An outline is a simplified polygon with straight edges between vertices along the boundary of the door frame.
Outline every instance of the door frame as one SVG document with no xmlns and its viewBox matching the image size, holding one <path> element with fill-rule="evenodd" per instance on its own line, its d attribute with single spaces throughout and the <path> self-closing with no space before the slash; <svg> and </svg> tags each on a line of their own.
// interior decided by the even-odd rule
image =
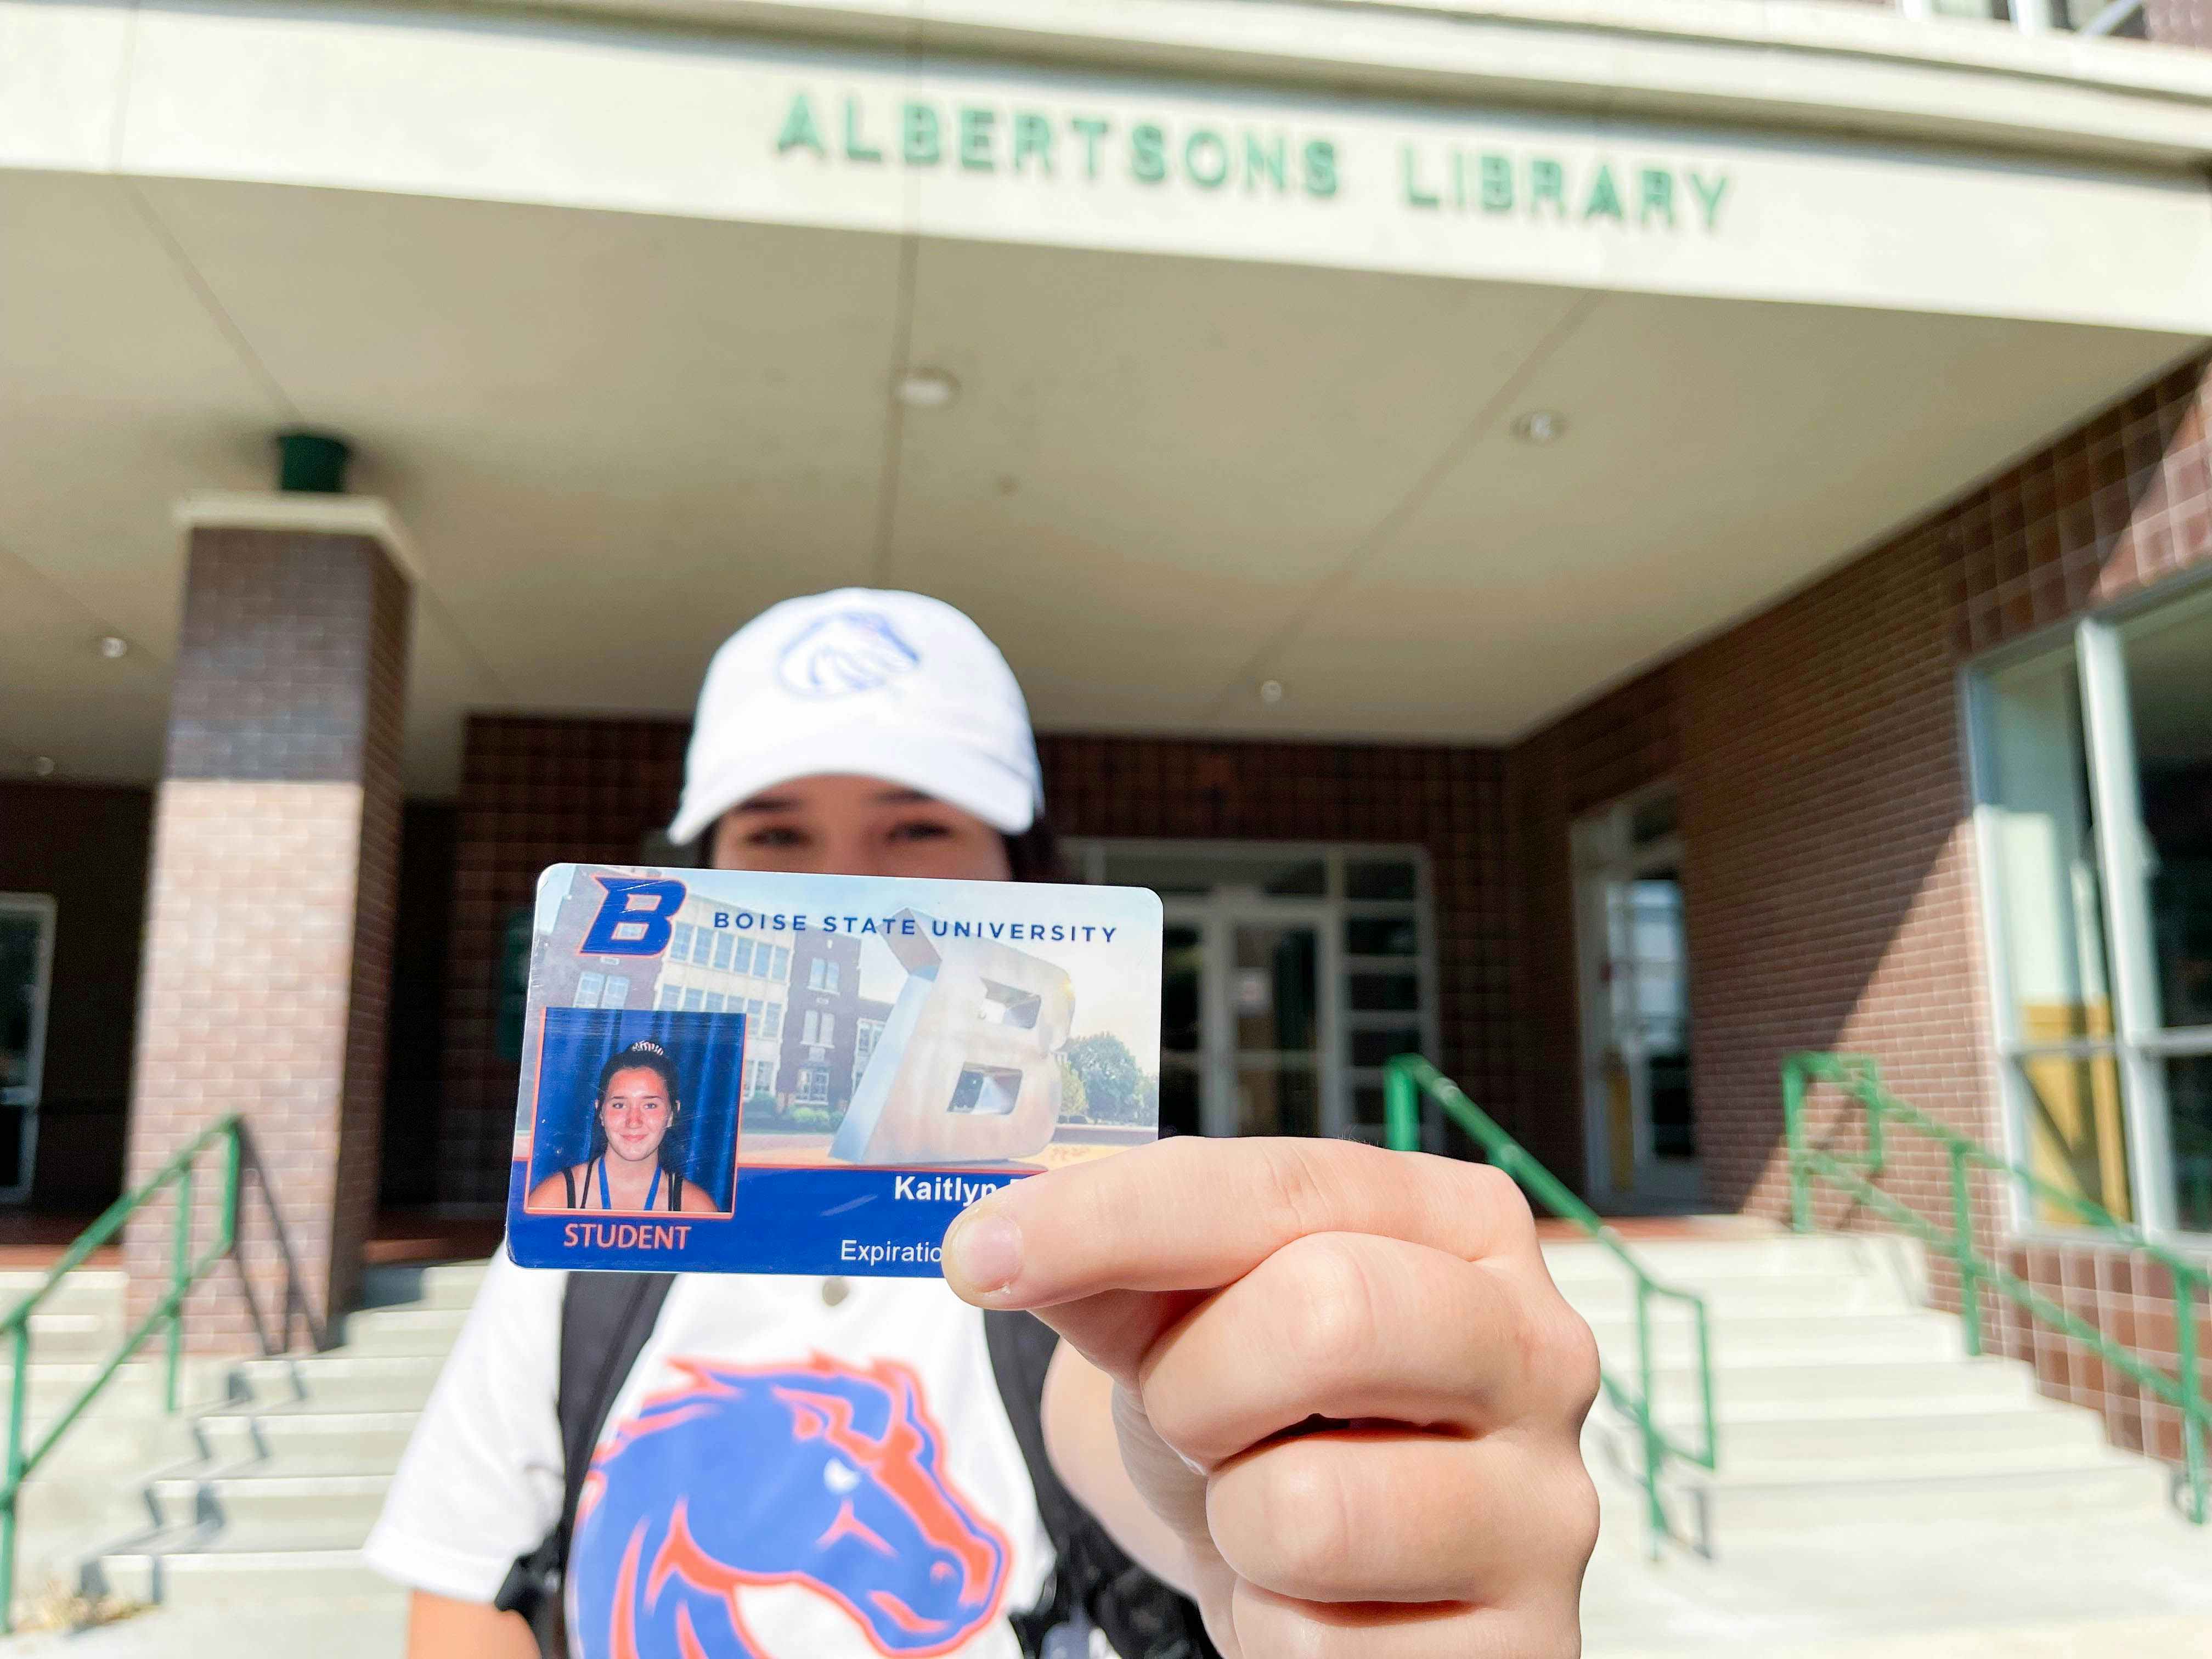
<svg viewBox="0 0 2212 1659">
<path fill-rule="evenodd" d="M 1235 970 L 1231 964 L 1235 931 L 1239 925 L 1310 927 L 1316 935 L 1316 1131 L 1322 1137 L 1342 1138 L 1350 1118 L 1350 1104 L 1344 1076 L 1340 968 L 1341 942 L 1333 924 L 1341 908 L 1332 899 L 1275 896 L 1227 889 L 1201 896 L 1180 896 L 1163 901 L 1165 922 L 1195 927 L 1200 933 L 1200 1043 L 1198 1059 L 1201 1130 L 1210 1139 L 1237 1136 L 1241 1118 L 1237 1092 L 1239 1061 L 1232 990 Z"/>
<path fill-rule="evenodd" d="M 46 1045 L 51 1005 L 52 960 L 57 931 L 58 908 L 52 895 L 0 891 L 0 911 L 30 915 L 39 920 L 32 1028 L 27 1057 L 27 1082 L 11 1088 L 0 1088 L 0 1106 L 20 1109 L 18 1182 L 0 1188 L 0 1203 L 21 1203 L 29 1197 L 33 1183 Z"/>
<path fill-rule="evenodd" d="M 1607 887 L 1669 866 L 1680 872 L 1685 847 L 1679 829 L 1638 847 L 1628 830 L 1637 807 L 1677 789 L 1672 780 L 1662 780 L 1577 816 L 1570 826 L 1571 887 L 1577 954 L 1578 1084 L 1584 1135 L 1585 1189 L 1594 1202 L 1629 1208 L 1693 1205 L 1703 1191 L 1701 1158 L 1687 1160 L 1694 1176 L 1681 1191 L 1652 1180 L 1661 1162 L 1654 1156 L 1648 1079 L 1629 1057 L 1630 1167 L 1626 1187 L 1614 1182 L 1608 1051 L 1620 1047 L 1612 1030 L 1613 998 L 1605 972 L 1613 955 L 1612 920 L 1605 903 Z M 1682 968 L 1686 1011 L 1689 966 L 1686 917 Z"/>
</svg>

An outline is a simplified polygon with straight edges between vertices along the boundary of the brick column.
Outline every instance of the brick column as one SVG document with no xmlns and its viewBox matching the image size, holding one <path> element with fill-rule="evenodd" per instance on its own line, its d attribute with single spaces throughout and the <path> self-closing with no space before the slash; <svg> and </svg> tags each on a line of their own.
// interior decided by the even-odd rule
<svg viewBox="0 0 2212 1659">
<path fill-rule="evenodd" d="M 401 802 L 399 750 L 410 595 L 399 535 L 380 503 L 359 498 L 284 495 L 204 498 L 186 507 L 187 568 L 164 774 L 156 798 L 129 1147 L 130 1181 L 140 1183 L 210 1121 L 235 1110 L 248 1122 L 248 1165 L 241 1192 L 241 1273 L 221 1267 L 195 1297 L 185 1332 L 192 1347 L 217 1351 L 301 1345 L 309 1326 L 349 1303 L 375 1201 L 385 1032 Z M 142 1212 L 125 1241 L 133 1310 L 147 1309 L 167 1285 L 174 1211 L 165 1202 Z M 211 1206 L 219 1164 L 208 1159 L 199 1194 Z"/>
</svg>

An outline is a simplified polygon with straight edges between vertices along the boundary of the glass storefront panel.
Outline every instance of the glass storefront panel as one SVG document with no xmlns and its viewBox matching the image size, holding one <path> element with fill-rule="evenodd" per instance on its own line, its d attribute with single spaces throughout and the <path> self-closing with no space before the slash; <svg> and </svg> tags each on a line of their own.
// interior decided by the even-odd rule
<svg viewBox="0 0 2212 1659">
<path fill-rule="evenodd" d="M 2188 1231 L 2212 1233 L 2212 1054 L 2168 1059 L 2164 1067 L 2172 1164 L 2175 1225 Z"/>
<path fill-rule="evenodd" d="M 1359 957 L 1379 956 L 1413 957 L 1417 952 L 1419 934 L 1416 919 L 1411 914 L 1404 916 L 1354 916 L 1345 919 L 1345 948 L 1348 954 Z"/>
<path fill-rule="evenodd" d="M 1163 934 L 1162 1045 L 1166 1054 L 1196 1054 L 1203 1041 L 1203 986 L 1205 968 L 1203 933 L 1195 926 L 1172 921 L 1166 924 Z"/>
<path fill-rule="evenodd" d="M 2212 1026 L 2212 599 L 2156 611 L 2120 630 L 2135 748 L 2133 761 L 2141 818 L 2151 951 L 2158 1007 L 2142 1011 L 2142 1023 L 2172 1029 Z"/>
<path fill-rule="evenodd" d="M 1256 1133 L 1382 1137 L 1382 1085 L 1384 1063 L 1399 1053 L 1433 1051 L 1436 990 L 1425 951 L 1431 923 L 1425 861 L 1418 848 L 1375 843 L 1335 845 L 1072 840 L 1064 845 L 1070 868 L 1086 880 L 1151 885 L 1164 903 L 1161 1093 L 1164 1127 L 1221 1135 Z"/>
<path fill-rule="evenodd" d="M 1996 892 L 2001 922 L 2014 1040 L 2026 1047 L 2112 1036 L 2113 1027 L 2103 909 L 2075 652 L 2069 647 L 2002 672 L 1987 681 L 1984 737 Z"/>
<path fill-rule="evenodd" d="M 2098 1204 L 2123 1221 L 2133 1217 L 2127 1139 L 2118 1060 L 2110 1050 L 2089 1054 L 2028 1054 L 2015 1063 L 2025 1086 L 2027 1164 L 2032 1173 L 2048 1184 Z M 2031 1205 L 2037 1222 L 2051 1227 L 2079 1227 L 2084 1220 L 2075 1211 L 2054 1200 L 2036 1197 Z"/>
</svg>

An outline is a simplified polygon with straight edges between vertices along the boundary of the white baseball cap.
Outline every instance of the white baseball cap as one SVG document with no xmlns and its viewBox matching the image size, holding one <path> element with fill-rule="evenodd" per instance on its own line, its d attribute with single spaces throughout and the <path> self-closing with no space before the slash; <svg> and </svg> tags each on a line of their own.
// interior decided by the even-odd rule
<svg viewBox="0 0 2212 1659">
<path fill-rule="evenodd" d="M 903 785 L 960 808 L 1007 835 L 1030 829 L 1042 808 L 1042 777 L 1024 696 L 1002 654 L 965 614 L 942 601 L 912 592 L 848 588 L 781 602 L 753 619 L 720 646 L 706 672 L 690 739 L 681 805 L 668 836 L 680 845 L 701 835 L 730 808 L 770 786 L 811 775 L 859 775 Z"/>
</svg>

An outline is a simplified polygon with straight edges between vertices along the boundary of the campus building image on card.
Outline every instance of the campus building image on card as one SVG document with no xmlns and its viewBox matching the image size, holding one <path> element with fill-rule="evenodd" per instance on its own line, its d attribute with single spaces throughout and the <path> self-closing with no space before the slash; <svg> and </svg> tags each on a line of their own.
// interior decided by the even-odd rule
<svg viewBox="0 0 2212 1659">
<path fill-rule="evenodd" d="M 1082 996 L 1051 1080 L 1102 1137 L 1152 1110 L 1168 1132 L 1387 1140 L 1390 1060 L 1419 1054 L 1597 1213 L 1779 1227 L 1795 1215 L 1783 1065 L 1800 1052 L 1869 1056 L 1893 1097 L 1983 1150 L 1962 1210 L 1980 1254 L 2165 1367 L 2181 1359 L 2166 1266 L 2212 1254 L 2212 17 L 2193 0 L 1327 4 L 1182 0 L 1104 7 L 602 3 L 550 13 L 447 1 L 137 9 L 0 0 L 0 1201 L 64 1238 L 225 1112 L 259 1135 L 305 1307 L 343 1313 L 380 1235 L 429 1225 L 495 1230 L 510 1182 L 535 882 L 558 862 L 686 868 L 708 849 L 668 844 L 695 696 L 714 647 L 777 599 L 842 586 L 913 588 L 958 604 L 1001 646 L 1030 702 L 1066 880 L 1157 892 L 1165 922 L 1158 1052 L 1085 1046 Z M 845 936 L 711 927 L 695 896 L 655 961 L 575 954 L 547 994 L 603 1016 L 745 1014 L 742 1131 L 861 1134 L 877 1053 L 916 1012 Z M 2131 1451 L 2183 1456 L 2174 1401 L 1989 1295 L 1988 1337 Z M 781 665 L 811 696 L 896 685 L 913 653 L 863 605 Z M 1931 1227 L 1955 1224 L 1947 1152 L 1906 1136 L 1881 1189 Z M 198 1294 L 190 1344 L 242 1351 L 258 1340 L 246 1297 L 226 1278 Z M 167 1285 L 169 1235 L 148 1222 L 122 1253 L 138 1312 Z M 1826 1084 L 1805 1108 L 1836 1147 L 1863 1146 L 1864 1116 Z M 1875 1231 L 1904 1225 L 1815 1182 L 1805 1219 Z M 1412 1137 L 1440 1155 L 1481 1150 L 1432 1102 Z M 1959 1310 L 1957 1269 L 1937 1249 L 1929 1299 Z M 244 1281 L 282 1301 L 271 1254 Z"/>
</svg>

